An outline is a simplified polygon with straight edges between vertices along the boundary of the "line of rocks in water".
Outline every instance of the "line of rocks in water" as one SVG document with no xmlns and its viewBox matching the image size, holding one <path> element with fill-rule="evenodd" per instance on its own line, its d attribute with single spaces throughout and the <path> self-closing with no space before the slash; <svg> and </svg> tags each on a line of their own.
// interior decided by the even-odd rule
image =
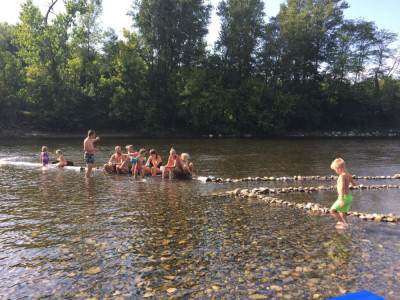
<svg viewBox="0 0 400 300">
<path fill-rule="evenodd" d="M 298 176 L 286 177 L 270 177 L 266 176 L 262 177 L 248 177 L 239 179 L 235 179 L 216 177 L 212 177 L 207 178 L 206 182 L 221 183 L 235 183 L 253 181 L 270 181 L 268 182 L 278 181 L 282 182 L 289 181 L 324 181 L 337 180 L 338 176 L 333 175 L 329 176 L 302 176 Z M 392 176 L 362 176 L 352 175 L 353 179 L 366 180 L 387 180 L 400 179 L 400 174 L 396 174 Z"/>
<path fill-rule="evenodd" d="M 287 201 L 275 197 L 267 196 L 265 194 L 278 194 L 296 192 L 312 192 L 326 190 L 333 190 L 337 188 L 335 186 L 325 187 L 315 187 L 305 188 L 301 187 L 277 188 L 270 189 L 264 187 L 251 189 L 237 189 L 227 192 L 227 194 L 237 196 L 244 198 L 256 198 L 264 201 L 269 204 L 278 205 L 297 208 L 323 214 L 328 214 L 330 209 L 330 208 L 321 206 L 317 203 L 308 202 L 307 204 Z M 400 216 L 396 216 L 392 213 L 388 214 L 365 213 L 353 212 L 348 212 L 347 215 L 357 217 L 363 220 L 379 222 L 387 222 L 399 224 L 400 222 Z M 388 185 L 376 185 L 368 186 L 361 185 L 353 188 L 354 189 L 375 189 L 400 188 L 400 186 Z"/>
</svg>

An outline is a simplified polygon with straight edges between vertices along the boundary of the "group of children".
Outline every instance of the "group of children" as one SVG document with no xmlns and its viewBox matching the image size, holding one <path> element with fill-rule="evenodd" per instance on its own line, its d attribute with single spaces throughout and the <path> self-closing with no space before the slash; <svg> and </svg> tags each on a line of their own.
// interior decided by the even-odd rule
<svg viewBox="0 0 400 300">
<path fill-rule="evenodd" d="M 48 151 L 48 148 L 45 146 L 43 146 L 42 149 L 40 156 L 40 160 L 41 160 L 43 166 L 46 167 L 50 162 L 50 156 L 51 156 L 55 157 L 58 161 L 58 163 L 54 167 L 61 168 L 67 165 L 67 161 L 62 153 L 62 152 L 60 149 L 56 150 L 56 155 L 55 155 Z"/>
<path fill-rule="evenodd" d="M 162 166 L 162 160 L 155 149 L 150 150 L 150 155 L 148 159 L 145 156 L 147 152 L 144 148 L 136 152 L 132 145 L 126 146 L 128 153 L 123 155 L 120 146 L 115 146 L 115 151 L 110 160 L 104 167 L 107 172 L 117 172 L 123 174 L 131 173 L 136 179 L 139 174 L 143 178 L 146 172 L 154 176 L 161 174 L 164 179 L 168 174 L 170 178 L 181 175 L 194 177 L 193 168 L 193 163 L 189 163 L 189 155 L 185 152 L 179 157 L 174 148 L 170 148 L 170 153 L 167 165 Z M 350 185 L 357 186 L 352 177 L 347 171 L 345 161 L 341 158 L 337 158 L 332 162 L 331 167 L 338 175 L 337 186 L 338 198 L 329 211 L 337 221 L 336 229 L 346 229 L 349 225 L 346 216 L 352 202 L 353 198 L 349 191 Z M 101 139 L 95 136 L 94 130 L 88 130 L 88 136 L 84 141 L 85 158 L 87 165 L 86 177 L 89 177 L 94 161 L 94 153 L 98 151 L 92 144 Z M 56 151 L 57 156 L 49 152 L 46 146 L 43 146 L 40 158 L 44 167 L 49 163 L 49 156 L 55 156 L 58 160 L 56 167 L 60 168 L 68 164 L 60 149 Z"/>
<path fill-rule="evenodd" d="M 141 175 L 142 179 L 146 174 L 154 176 L 161 175 L 163 179 L 168 175 L 170 179 L 176 176 L 196 177 L 193 171 L 193 163 L 189 163 L 189 154 L 183 153 L 178 157 L 174 148 L 170 148 L 170 154 L 167 165 L 163 166 L 161 157 L 154 148 L 149 151 L 150 156 L 147 159 L 145 156 L 147 152 L 145 149 L 140 149 L 137 153 L 131 144 L 125 147 L 129 153 L 123 154 L 120 146 L 115 146 L 115 152 L 111 157 L 108 163 L 103 166 L 105 170 L 110 173 L 116 173 L 125 174 L 130 173 L 136 178 Z"/>
</svg>

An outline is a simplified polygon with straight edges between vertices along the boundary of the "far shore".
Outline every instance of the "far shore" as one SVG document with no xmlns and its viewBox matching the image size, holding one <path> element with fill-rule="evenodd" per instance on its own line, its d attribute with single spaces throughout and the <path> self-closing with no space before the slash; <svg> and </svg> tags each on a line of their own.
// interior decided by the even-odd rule
<svg viewBox="0 0 400 300">
<path fill-rule="evenodd" d="M 261 135 L 253 134 L 232 134 L 226 135 L 209 133 L 211 134 L 207 134 L 188 132 L 184 132 L 177 130 L 172 130 L 160 132 L 154 135 L 148 134 L 143 134 L 137 131 L 133 132 L 110 131 L 98 129 L 96 132 L 99 136 L 106 138 L 132 138 L 136 139 L 149 138 L 205 138 L 209 139 L 228 138 L 395 138 L 400 137 L 400 130 L 381 130 L 359 131 L 354 130 L 344 131 L 337 130 L 327 131 L 303 131 L 274 133 Z M 57 132 L 43 132 L 32 130 L 33 131 L 15 130 L 4 130 L 0 132 L 0 139 L 7 139 L 11 138 L 16 139 L 81 139 L 86 137 L 86 132 L 77 133 Z"/>
</svg>

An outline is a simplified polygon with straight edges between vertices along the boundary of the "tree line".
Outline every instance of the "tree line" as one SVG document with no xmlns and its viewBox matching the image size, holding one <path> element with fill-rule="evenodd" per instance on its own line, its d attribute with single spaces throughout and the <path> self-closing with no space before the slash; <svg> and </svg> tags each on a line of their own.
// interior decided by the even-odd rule
<svg viewBox="0 0 400 300">
<path fill-rule="evenodd" d="M 266 21 L 264 3 L 260 0 L 221 0 L 216 11 L 222 22 L 219 36 L 212 50 L 208 49 L 206 41 L 212 6 L 205 0 L 133 0 L 131 14 L 134 31 L 124 30 L 124 38 L 119 38 L 112 29 L 102 30 L 98 20 L 102 11 L 101 0 L 51 0 L 46 12 L 42 13 L 31 1 L 27 0 L 21 7 L 19 22 L 15 26 L 0 22 L 0 128 L 22 128 L 67 132 L 90 128 L 110 129 L 156 135 L 171 129 L 197 133 L 236 134 L 248 133 L 260 135 L 298 130 L 397 128 L 400 124 L 400 91 L 398 50 L 392 46 L 397 40 L 397 34 L 378 28 L 375 23 L 363 20 L 345 20 L 343 13 L 349 4 L 341 0 L 288 0 L 281 4 L 278 15 Z M 62 12 L 55 13 L 55 5 L 64 5 Z"/>
</svg>

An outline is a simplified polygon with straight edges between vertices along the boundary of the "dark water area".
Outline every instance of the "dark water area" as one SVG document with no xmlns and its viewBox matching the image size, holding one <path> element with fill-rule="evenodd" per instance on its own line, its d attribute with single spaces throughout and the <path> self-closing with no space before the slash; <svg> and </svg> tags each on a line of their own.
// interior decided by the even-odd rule
<svg viewBox="0 0 400 300">
<path fill-rule="evenodd" d="M 44 298 L 113 299 L 167 298 L 286 299 L 324 299 L 366 289 L 388 299 L 397 299 L 400 294 L 400 225 L 369 222 L 350 217 L 351 227 L 344 232 L 336 230 L 332 216 L 323 216 L 292 208 L 267 205 L 259 200 L 216 195 L 233 189 L 266 186 L 308 186 L 331 185 L 335 182 L 247 182 L 232 184 L 215 184 L 192 180 L 172 180 L 148 177 L 143 181 L 127 176 L 108 175 L 101 170 L 94 170 L 90 179 L 86 180 L 82 171 L 45 169 L 38 167 L 5 164 L 0 164 L 0 293 L 6 299 Z M 136 148 L 157 149 L 166 163 L 170 146 L 174 146 L 178 153 L 189 152 L 197 175 L 236 178 L 260 176 L 333 175 L 329 167 L 333 158 L 342 157 L 347 161 L 349 171 L 360 176 L 392 175 L 400 172 L 400 139 L 288 139 L 256 140 L 225 139 L 145 140 L 105 139 L 96 143 L 100 150 L 95 156 L 95 167 L 108 162 L 115 145 L 133 144 Z M 82 140 L 0 140 L 0 160 L 38 162 L 41 146 L 46 145 L 52 153 L 60 147 L 70 161 L 83 166 Z M 351 191 L 355 198 L 351 210 L 372 213 L 393 213 L 400 215 L 400 189 Z M 288 194 L 279 197 L 299 202 L 316 202 L 329 207 L 337 196 L 332 191 L 314 193 Z M 378 183 L 399 184 L 389 180 Z M 361 180 L 357 183 L 372 184 Z"/>
</svg>

